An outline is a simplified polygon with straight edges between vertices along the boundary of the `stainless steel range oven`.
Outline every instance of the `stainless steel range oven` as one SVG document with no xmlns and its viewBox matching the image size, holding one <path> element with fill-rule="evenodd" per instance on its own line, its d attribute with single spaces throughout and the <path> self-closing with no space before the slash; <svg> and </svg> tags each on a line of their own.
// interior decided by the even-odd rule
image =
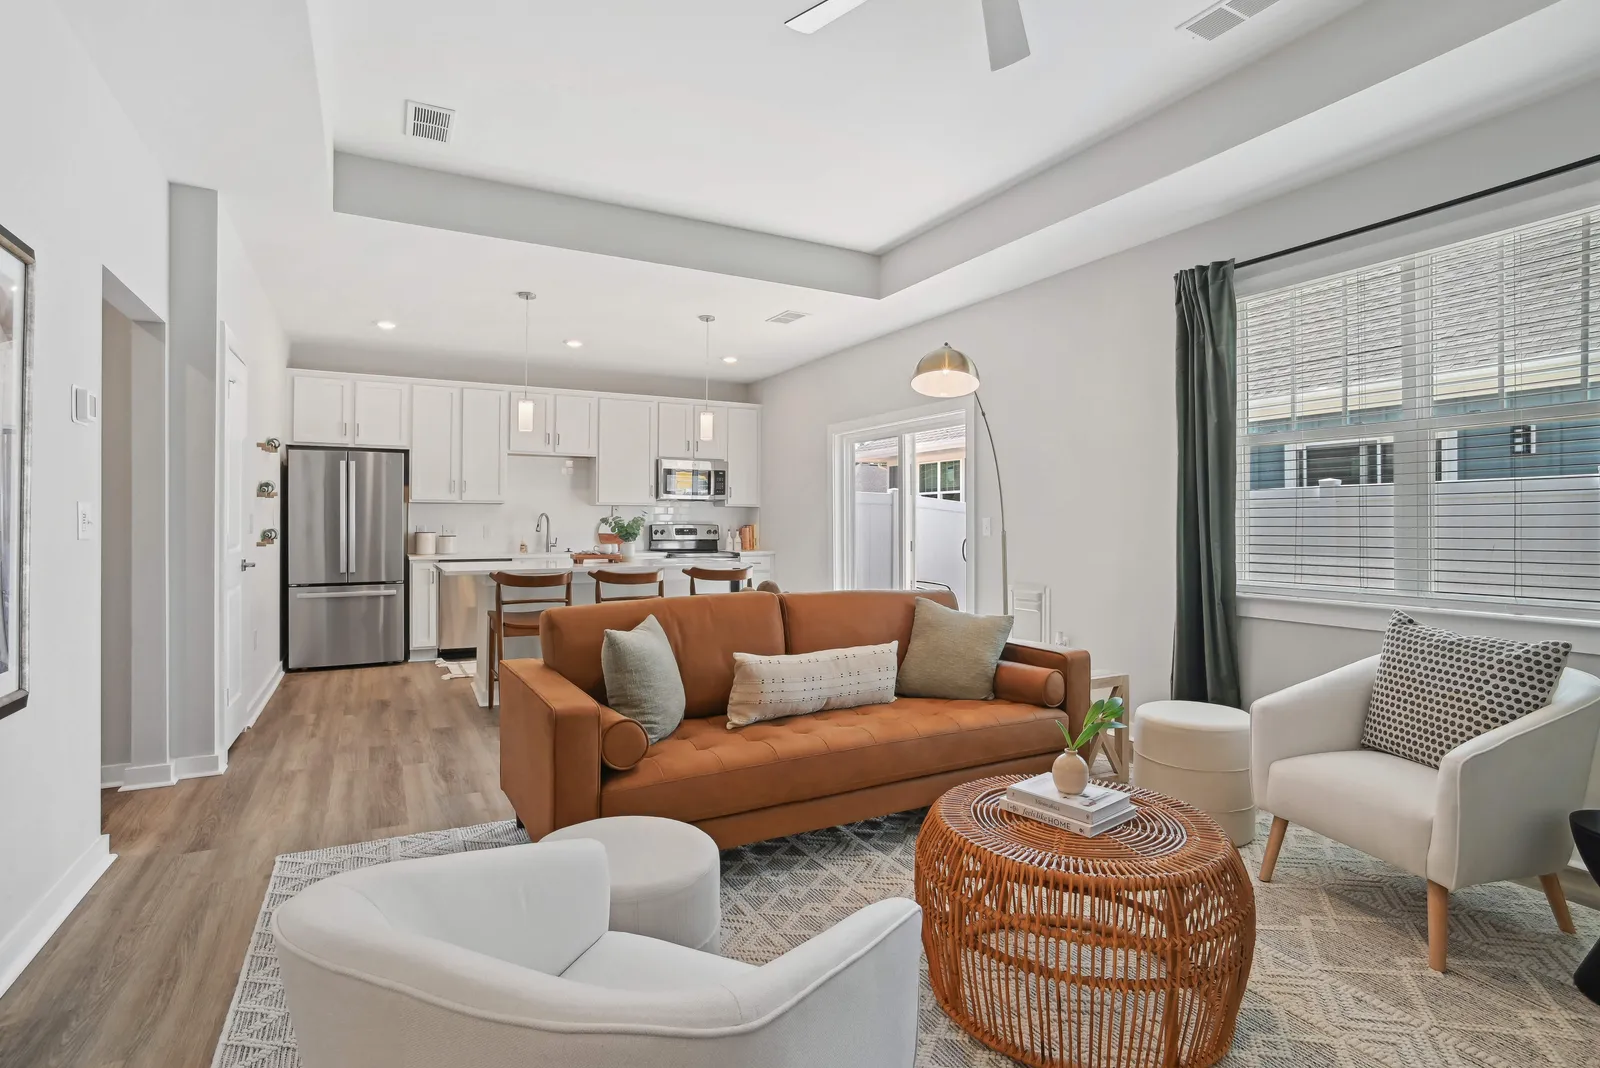
<svg viewBox="0 0 1600 1068">
<path fill-rule="evenodd" d="M 727 464 L 720 460 L 676 459 L 659 459 L 656 483 L 656 497 L 662 500 L 725 501 L 727 497 Z"/>
<path fill-rule="evenodd" d="M 683 523 L 652 524 L 649 528 L 647 551 L 654 553 L 663 553 L 671 559 L 702 558 L 738 560 L 741 554 L 722 549 L 720 542 L 720 527 L 715 524 Z"/>
</svg>

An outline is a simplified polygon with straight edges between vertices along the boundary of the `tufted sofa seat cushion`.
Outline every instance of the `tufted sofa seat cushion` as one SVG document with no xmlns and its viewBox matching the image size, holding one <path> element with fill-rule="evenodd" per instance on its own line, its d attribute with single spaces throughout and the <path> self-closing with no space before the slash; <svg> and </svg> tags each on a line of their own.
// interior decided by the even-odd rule
<svg viewBox="0 0 1600 1068">
<path fill-rule="evenodd" d="M 601 785 L 601 813 L 605 816 L 648 814 L 691 822 L 837 794 L 1040 753 L 1060 744 L 1055 719 L 1064 718 L 1060 710 L 1001 700 L 944 700 L 901 698 L 893 703 L 827 711 L 728 730 L 725 715 L 685 720 L 672 735 L 651 746 L 637 765 L 625 771 L 607 771 Z"/>
</svg>

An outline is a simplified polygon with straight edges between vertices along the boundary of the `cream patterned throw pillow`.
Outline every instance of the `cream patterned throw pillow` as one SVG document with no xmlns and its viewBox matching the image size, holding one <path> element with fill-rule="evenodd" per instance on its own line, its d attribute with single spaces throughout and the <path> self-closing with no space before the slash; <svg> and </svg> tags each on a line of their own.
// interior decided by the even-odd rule
<svg viewBox="0 0 1600 1068">
<path fill-rule="evenodd" d="M 727 725 L 729 729 L 762 721 L 832 709 L 842 709 L 894 701 L 898 641 L 885 644 L 819 651 L 811 653 L 767 656 L 734 652 L 735 673 L 728 704 Z"/>
<path fill-rule="evenodd" d="M 1571 646 L 1558 640 L 1528 643 L 1490 637 L 1462 635 L 1429 627 L 1398 611 L 1393 614 L 1385 638 L 1361 740 L 1362 747 L 1384 752 L 1437 769 L 1444 755 L 1462 743 L 1546 706 L 1563 672 Z"/>
</svg>

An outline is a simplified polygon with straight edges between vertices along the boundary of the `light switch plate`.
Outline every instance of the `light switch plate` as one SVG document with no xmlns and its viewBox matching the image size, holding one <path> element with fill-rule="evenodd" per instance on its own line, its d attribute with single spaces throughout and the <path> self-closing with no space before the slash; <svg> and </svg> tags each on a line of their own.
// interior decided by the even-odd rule
<svg viewBox="0 0 1600 1068">
<path fill-rule="evenodd" d="M 90 501 L 77 501 L 76 506 L 76 540 L 89 540 L 92 536 L 93 520 Z"/>
<path fill-rule="evenodd" d="M 990 517 L 982 517 L 981 522 L 981 535 L 985 537 L 990 536 L 992 530 Z"/>
<path fill-rule="evenodd" d="M 83 425 L 88 425 L 98 421 L 100 414 L 100 398 L 86 387 L 72 386 L 72 420 Z"/>
</svg>

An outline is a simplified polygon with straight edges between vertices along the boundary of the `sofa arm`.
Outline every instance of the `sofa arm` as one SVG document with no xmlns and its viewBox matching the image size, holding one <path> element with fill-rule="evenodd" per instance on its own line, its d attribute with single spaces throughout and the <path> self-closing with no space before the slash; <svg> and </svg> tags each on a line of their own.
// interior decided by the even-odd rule
<svg viewBox="0 0 1600 1068">
<path fill-rule="evenodd" d="M 1567 667 L 1547 706 L 1470 739 L 1443 755 L 1439 767 L 1433 834 L 1427 862 L 1427 877 L 1453 890 L 1481 883 L 1559 872 L 1573 852 L 1567 813 L 1582 806 L 1600 725 L 1600 679 Z"/>
<path fill-rule="evenodd" d="M 1089 651 L 1031 642 L 1013 641 L 1006 644 L 1001 655 L 1001 661 L 1021 664 L 1060 671 L 1065 683 L 1064 695 L 1060 705 L 1066 715 L 1069 727 L 1075 735 L 1082 729 L 1090 703 L 1090 683 L 1091 673 Z"/>
<path fill-rule="evenodd" d="M 558 828 L 600 816 L 600 781 L 602 765 L 602 707 L 591 696 L 536 658 L 503 661 L 501 673 L 501 786 L 533 842 Z"/>
</svg>

